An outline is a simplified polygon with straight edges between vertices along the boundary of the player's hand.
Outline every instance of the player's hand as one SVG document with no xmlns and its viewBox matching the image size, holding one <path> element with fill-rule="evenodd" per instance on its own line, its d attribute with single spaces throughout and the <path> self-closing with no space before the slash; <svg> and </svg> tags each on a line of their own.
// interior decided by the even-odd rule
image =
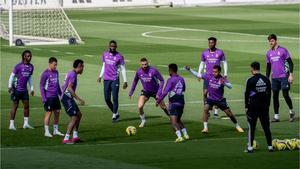
<svg viewBox="0 0 300 169">
<path fill-rule="evenodd" d="M 81 99 L 79 99 L 79 105 L 83 105 L 81 106 L 85 105 L 85 101 Z"/>
<path fill-rule="evenodd" d="M 294 79 L 293 78 L 292 74 L 290 74 L 288 78 L 288 82 L 291 84 L 292 84 Z"/>
<path fill-rule="evenodd" d="M 8 88 L 9 95 L 10 94 L 14 93 L 13 92 L 13 89 L 12 88 Z"/>
<path fill-rule="evenodd" d="M 127 82 L 124 82 L 123 87 L 124 91 L 128 86 Z"/>
<path fill-rule="evenodd" d="M 102 78 L 100 77 L 98 77 L 97 82 L 100 83 L 101 83 Z"/>
<path fill-rule="evenodd" d="M 34 96 L 34 91 L 32 91 L 30 92 L 31 96 Z"/>
<path fill-rule="evenodd" d="M 190 68 L 187 64 L 184 68 L 189 71 L 190 71 Z"/>
<path fill-rule="evenodd" d="M 226 80 L 228 76 L 226 75 L 224 75 L 224 77 Z"/>
<path fill-rule="evenodd" d="M 224 79 L 222 77 L 219 81 L 220 84 L 223 84 L 224 83 Z"/>
<path fill-rule="evenodd" d="M 132 96 L 129 96 L 130 101 L 132 98 Z"/>
<path fill-rule="evenodd" d="M 160 105 L 156 102 L 155 106 L 158 107 Z"/>
<path fill-rule="evenodd" d="M 159 95 L 156 95 L 155 99 L 156 98 L 157 101 L 159 99 Z"/>
<path fill-rule="evenodd" d="M 201 79 L 202 78 L 197 78 L 200 83 Z"/>
</svg>

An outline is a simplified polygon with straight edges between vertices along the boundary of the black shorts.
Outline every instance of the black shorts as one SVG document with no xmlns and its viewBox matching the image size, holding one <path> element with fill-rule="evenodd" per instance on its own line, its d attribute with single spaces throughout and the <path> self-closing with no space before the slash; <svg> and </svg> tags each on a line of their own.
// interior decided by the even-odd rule
<svg viewBox="0 0 300 169">
<path fill-rule="evenodd" d="M 207 89 L 208 87 L 209 82 L 205 79 L 203 79 L 203 89 Z"/>
<path fill-rule="evenodd" d="M 21 91 L 13 90 L 13 93 L 11 95 L 11 100 L 14 102 L 18 102 L 20 100 L 25 101 L 29 101 L 29 96 L 28 91 Z"/>
<path fill-rule="evenodd" d="M 79 111 L 80 113 L 80 111 L 74 99 L 75 98 L 71 98 L 65 94 L 64 93 L 61 101 L 64 107 L 67 114 L 72 117 L 72 116 L 76 116 Z"/>
<path fill-rule="evenodd" d="M 156 99 L 156 93 L 147 92 L 143 90 L 141 90 L 141 92 L 140 96 L 144 96 L 149 99 L 150 97 L 154 97 L 152 98 Z"/>
<path fill-rule="evenodd" d="M 290 89 L 290 85 L 288 81 L 288 78 L 286 77 L 284 78 L 272 78 L 272 90 L 277 91 L 282 89 L 283 90 L 288 90 Z"/>
<path fill-rule="evenodd" d="M 179 121 L 181 118 L 183 113 L 184 107 L 183 105 L 173 104 L 169 104 L 169 112 L 170 116 L 175 116 L 177 117 L 177 121 Z"/>
<path fill-rule="evenodd" d="M 51 112 L 56 110 L 60 110 L 61 108 L 61 106 L 60 101 L 58 97 L 50 97 L 48 98 L 47 99 L 47 100 L 44 104 L 44 110 L 47 112 Z"/>
<path fill-rule="evenodd" d="M 223 111 L 227 109 L 229 109 L 229 107 L 227 103 L 225 98 L 223 98 L 223 99 L 219 101 L 215 100 L 212 100 L 207 98 L 205 102 L 205 104 L 208 104 L 209 105 L 209 109 L 210 109 L 214 106 L 217 106 L 218 107 Z"/>
</svg>

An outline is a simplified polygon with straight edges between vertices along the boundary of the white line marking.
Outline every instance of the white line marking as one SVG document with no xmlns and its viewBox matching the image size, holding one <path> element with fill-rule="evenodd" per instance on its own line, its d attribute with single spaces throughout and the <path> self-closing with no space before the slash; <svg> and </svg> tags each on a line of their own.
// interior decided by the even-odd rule
<svg viewBox="0 0 300 169">
<path fill-rule="evenodd" d="M 163 67 L 169 67 L 166 65 L 158 65 L 156 66 Z"/>
<path fill-rule="evenodd" d="M 40 50 L 42 49 L 38 48 L 33 48 L 33 50 L 41 51 Z"/>
<path fill-rule="evenodd" d="M 88 107 L 86 108 L 93 107 L 107 107 L 107 105 L 105 104 L 99 104 L 95 105 L 89 105 L 79 106 L 82 107 Z M 119 107 L 126 107 L 137 106 L 137 104 L 135 103 L 133 104 L 119 104 Z M 203 101 L 187 101 L 186 104 L 201 104 L 199 103 L 203 104 Z M 242 99 L 235 99 L 231 100 L 226 100 L 229 102 L 244 102 L 244 100 Z M 33 108 L 29 108 L 33 110 L 45 109 L 42 107 L 35 107 Z M 10 110 L 12 108 L 3 108 L 2 106 L 1 110 L 6 111 Z M 155 103 L 147 103 L 147 105 L 155 105 Z M 291 98 L 294 100 L 299 100 L 300 98 Z M 282 98 L 280 98 L 280 100 L 285 100 Z"/>
<path fill-rule="evenodd" d="M 184 28 L 178 27 L 160 26 L 156 25 L 152 25 L 136 24 L 127 23 L 113 22 L 104 21 L 90 20 L 78 20 L 74 19 L 76 20 L 72 20 L 70 21 L 77 22 L 95 23 L 101 23 L 110 24 L 121 25 L 134 26 L 138 26 L 154 28 L 164 29 L 173 30 L 181 30 L 196 31 L 205 32 L 220 33 L 234 35 L 241 35 L 248 36 L 261 37 L 265 38 L 269 35 L 260 35 L 245 33 L 234 32 L 218 31 L 202 29 Z M 296 40 L 300 40 L 300 38 L 289 37 L 283 36 L 278 36 L 279 38 L 284 39 Z"/>
<path fill-rule="evenodd" d="M 54 50 L 50 50 L 51 52 L 58 53 L 60 51 Z"/>
<path fill-rule="evenodd" d="M 94 55 L 91 55 L 87 54 L 83 56 L 90 57 L 94 57 Z"/>
<path fill-rule="evenodd" d="M 125 60 L 125 62 L 131 62 L 131 60 Z"/>
<path fill-rule="evenodd" d="M 72 55 L 76 53 L 71 52 L 65 52 L 65 54 L 69 54 Z"/>
</svg>

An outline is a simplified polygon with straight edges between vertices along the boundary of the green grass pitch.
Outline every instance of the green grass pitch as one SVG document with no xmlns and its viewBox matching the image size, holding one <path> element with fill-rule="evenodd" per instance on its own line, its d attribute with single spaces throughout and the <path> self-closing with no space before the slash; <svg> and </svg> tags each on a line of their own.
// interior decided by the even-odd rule
<svg viewBox="0 0 300 169">
<path fill-rule="evenodd" d="M 69 18 L 85 42 L 83 45 L 69 46 L 31 46 L 25 47 L 33 51 L 32 62 L 36 68 L 33 76 L 36 96 L 30 98 L 31 114 L 30 123 L 37 128 L 33 130 L 21 130 L 23 119 L 22 109 L 18 110 L 16 118 L 17 132 L 8 131 L 9 114 L 11 103 L 7 90 L 7 82 L 13 66 L 20 61 L 20 55 L 24 48 L 18 47 L 8 47 L 8 42 L 1 39 L 1 168 L 44 169 L 87 168 L 108 169 L 112 168 L 149 169 L 231 169 L 235 168 L 244 169 L 299 169 L 299 150 L 267 153 L 265 139 L 259 123 L 257 127 L 256 138 L 260 145 L 260 149 L 253 154 L 242 153 L 246 146 L 246 133 L 242 134 L 237 133 L 229 120 L 215 119 L 209 119 L 209 134 L 205 135 L 201 134 L 202 125 L 202 83 L 185 72 L 179 72 L 187 81 L 186 104 L 183 120 L 186 124 L 191 140 L 181 144 L 174 144 L 175 136 L 171 129 L 168 119 L 160 109 L 155 107 L 152 99 L 145 108 L 148 126 L 142 129 L 137 128 L 137 135 L 131 137 L 125 136 L 125 128 L 130 125 L 138 127 L 139 121 L 136 104 L 140 89 L 140 84 L 137 89 L 132 100 L 127 99 L 129 90 L 120 90 L 120 105 L 121 121 L 113 125 L 111 121 L 111 113 L 105 105 L 103 97 L 103 85 L 96 82 L 100 69 L 100 56 L 106 48 L 108 41 L 112 39 L 117 40 L 119 46 L 118 50 L 124 54 L 126 60 L 127 74 L 130 87 L 134 72 L 139 67 L 138 62 L 140 57 L 147 57 L 153 66 L 157 67 L 166 79 L 168 75 L 166 65 L 173 61 L 181 67 L 187 64 L 194 68 L 198 67 L 201 51 L 207 47 L 207 38 L 214 35 L 219 39 L 218 47 L 224 50 L 229 66 L 229 79 L 233 86 L 232 90 L 226 89 L 225 94 L 230 106 L 245 130 L 247 126 L 243 102 L 244 83 L 250 75 L 249 63 L 256 60 L 262 62 L 262 72 L 265 73 L 265 53 L 268 48 L 267 35 L 275 32 L 279 37 L 279 43 L 290 51 L 295 65 L 294 75 L 295 80 L 290 93 L 293 100 L 295 110 L 297 114 L 297 120 L 293 123 L 288 122 L 288 108 L 281 96 L 281 105 L 280 110 L 282 122 L 270 125 L 274 138 L 299 138 L 299 5 L 276 5 L 272 6 L 201 7 L 193 8 L 123 9 L 86 10 L 67 11 Z M 66 72 L 70 70 L 74 59 L 79 58 L 85 60 L 85 69 L 83 75 L 79 76 L 78 94 L 85 100 L 87 105 L 80 107 L 83 114 L 79 135 L 85 142 L 75 145 L 61 145 L 61 137 L 55 137 L 51 139 L 43 137 L 43 110 L 38 87 L 41 72 L 47 67 L 49 56 L 55 56 L 59 59 L 60 82 L 62 82 Z M 65 132 L 69 117 L 62 110 L 60 122 L 60 130 Z M 269 115 L 273 116 L 273 110 L 271 106 Z"/>
</svg>

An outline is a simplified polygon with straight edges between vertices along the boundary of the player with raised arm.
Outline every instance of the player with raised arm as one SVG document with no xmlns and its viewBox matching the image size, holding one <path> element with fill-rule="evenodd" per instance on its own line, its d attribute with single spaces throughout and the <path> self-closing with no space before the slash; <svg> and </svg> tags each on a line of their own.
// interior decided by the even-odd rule
<svg viewBox="0 0 300 169">
<path fill-rule="evenodd" d="M 22 61 L 16 65 L 15 66 L 10 76 L 8 83 L 8 91 L 11 95 L 11 99 L 13 103 L 13 104 L 10 115 L 10 122 L 9 129 L 12 130 L 16 130 L 16 128 L 14 124 L 14 121 L 17 109 L 19 105 L 19 101 L 22 100 L 24 108 L 24 121 L 23 128 L 26 129 L 35 129 L 30 125 L 29 124 L 29 98 L 27 86 L 27 82 L 29 84 L 31 92 L 30 91 L 31 96 L 34 96 L 34 92 L 32 79 L 32 75 L 34 70 L 34 66 L 30 63 L 32 58 L 32 54 L 30 50 L 25 50 L 22 54 Z"/>
<path fill-rule="evenodd" d="M 177 134 L 177 138 L 174 142 L 179 143 L 189 139 L 189 136 L 185 127 L 181 119 L 184 109 L 185 101 L 184 97 L 184 93 L 186 89 L 185 82 L 184 78 L 177 74 L 178 66 L 175 64 L 169 64 L 169 70 L 170 78 L 169 78 L 161 96 L 157 99 L 156 104 L 157 107 L 163 100 L 168 93 L 169 97 L 169 110 L 171 125 L 175 131 L 176 136 Z M 183 138 L 182 136 L 183 133 Z"/>
<path fill-rule="evenodd" d="M 203 51 L 201 55 L 201 60 L 198 71 L 198 74 L 201 74 L 204 69 L 205 75 L 212 75 L 213 73 L 213 67 L 216 65 L 221 65 L 221 61 L 223 63 L 224 73 L 224 77 L 227 78 L 228 67 L 226 59 L 224 53 L 221 49 L 216 48 L 217 40 L 215 37 L 212 37 L 208 38 L 208 48 Z M 203 100 L 206 100 L 208 91 L 207 90 L 208 86 L 208 82 L 204 79 L 203 86 Z M 214 109 L 214 117 L 218 117 L 218 107 L 215 106 Z M 204 68 L 204 66 L 205 67 L 205 71 Z"/>
<path fill-rule="evenodd" d="M 232 88 L 232 85 L 228 82 L 226 78 L 224 78 L 221 74 L 221 68 L 218 64 L 213 67 L 213 74 L 211 75 L 203 74 L 199 74 L 193 70 L 188 66 L 184 68 L 189 71 L 191 73 L 198 78 L 205 79 L 208 83 L 208 89 L 207 87 L 208 93 L 208 97 L 205 101 L 204 112 L 203 114 L 204 128 L 201 133 L 208 133 L 208 114 L 210 109 L 214 106 L 218 106 L 221 110 L 225 112 L 226 114 L 231 120 L 235 125 L 238 132 L 244 132 L 244 131 L 239 125 L 234 115 L 228 105 L 226 101 L 226 98 L 223 97 L 224 93 L 224 86 L 225 86 L 230 89 Z"/>
<path fill-rule="evenodd" d="M 144 126 L 146 122 L 145 114 L 143 109 L 146 102 L 152 97 L 155 99 L 158 99 L 162 92 L 162 89 L 164 85 L 164 80 L 159 71 L 155 68 L 151 66 L 149 66 L 148 60 L 145 58 L 141 58 L 140 61 L 141 66 L 137 71 L 135 77 L 134 77 L 131 89 L 129 93 L 129 98 L 131 99 L 136 87 L 139 80 L 140 80 L 143 88 L 139 97 L 138 102 L 138 110 L 140 115 L 141 121 L 139 127 L 144 127 Z M 167 108 L 163 100 L 160 104 L 161 109 L 168 115 L 169 115 Z"/>
<path fill-rule="evenodd" d="M 121 75 L 122 73 L 124 83 L 123 85 L 123 89 L 126 89 L 128 85 L 127 82 L 125 63 L 124 58 L 122 54 L 116 50 L 117 48 L 117 42 L 113 40 L 109 42 L 109 49 L 103 53 L 102 58 L 102 68 L 100 72 L 100 74 L 97 80 L 100 84 L 103 77 L 104 83 L 104 93 L 105 101 L 107 105 L 112 112 L 113 113 L 112 118 L 112 122 L 117 122 L 120 116 L 118 111 L 119 103 L 119 83 L 120 85 L 119 76 L 119 68 L 121 71 Z M 111 100 L 111 94 L 113 97 L 113 103 Z"/>
</svg>

